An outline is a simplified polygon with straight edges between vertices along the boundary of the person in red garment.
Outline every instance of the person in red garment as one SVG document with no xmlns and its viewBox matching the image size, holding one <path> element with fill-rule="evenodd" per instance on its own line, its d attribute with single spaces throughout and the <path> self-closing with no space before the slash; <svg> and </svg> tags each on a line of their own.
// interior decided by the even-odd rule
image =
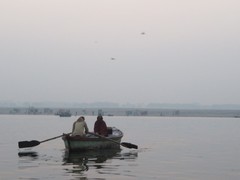
<svg viewBox="0 0 240 180">
<path fill-rule="evenodd" d="M 94 125 L 94 131 L 95 133 L 103 136 L 107 136 L 108 134 L 107 126 L 101 115 L 100 114 L 97 118 L 97 119 Z"/>
</svg>

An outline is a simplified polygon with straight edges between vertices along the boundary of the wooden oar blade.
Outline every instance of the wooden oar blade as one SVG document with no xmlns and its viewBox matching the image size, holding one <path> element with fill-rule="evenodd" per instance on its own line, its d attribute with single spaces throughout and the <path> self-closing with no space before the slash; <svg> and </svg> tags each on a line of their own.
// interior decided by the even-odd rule
<svg viewBox="0 0 240 180">
<path fill-rule="evenodd" d="M 130 148 L 137 149 L 138 149 L 138 146 L 137 145 L 126 142 L 122 142 L 121 145 L 127 148 L 129 148 L 132 149 Z"/>
<path fill-rule="evenodd" d="M 33 141 L 22 141 L 18 142 L 18 147 L 21 148 L 33 147 L 39 145 L 40 143 L 40 142 L 36 140 L 31 140 Z"/>
</svg>

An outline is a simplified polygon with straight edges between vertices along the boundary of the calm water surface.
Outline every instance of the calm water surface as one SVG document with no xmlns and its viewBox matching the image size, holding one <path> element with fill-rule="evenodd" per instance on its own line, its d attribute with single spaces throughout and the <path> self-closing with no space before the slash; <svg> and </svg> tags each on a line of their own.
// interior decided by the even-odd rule
<svg viewBox="0 0 240 180">
<path fill-rule="evenodd" d="M 118 179 L 125 180 L 140 179 L 144 180 L 148 179 L 173 180 L 240 180 L 240 118 L 194 118 L 160 117 L 104 117 L 108 125 L 117 127 L 124 132 L 123 142 L 130 142 L 139 146 L 138 150 L 123 148 L 119 151 L 100 151 L 88 153 L 81 153 L 69 154 L 65 152 L 63 142 L 61 138 L 46 142 L 32 148 L 26 149 L 18 149 L 17 142 L 25 140 L 43 140 L 70 132 L 72 127 L 73 121 L 78 117 L 62 118 L 56 116 L 0 115 L 0 130 L 1 134 L 0 147 L 0 180 L 14 180 L 12 179 L 27 180 L 53 179 L 60 180 L 93 180 Z M 86 120 L 90 129 L 92 129 L 96 117 L 88 116 Z"/>
</svg>

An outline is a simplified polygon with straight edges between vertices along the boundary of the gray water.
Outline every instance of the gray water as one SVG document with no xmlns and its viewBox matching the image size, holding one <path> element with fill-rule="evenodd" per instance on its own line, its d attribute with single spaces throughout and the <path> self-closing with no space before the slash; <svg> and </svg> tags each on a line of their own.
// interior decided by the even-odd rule
<svg viewBox="0 0 240 180">
<path fill-rule="evenodd" d="M 240 177 L 240 118 L 230 118 L 162 117 L 104 117 L 108 126 L 114 126 L 122 130 L 124 133 L 123 141 L 139 145 L 139 150 L 123 148 L 119 151 L 108 151 L 89 153 L 67 154 L 64 149 L 64 145 L 61 138 L 46 142 L 32 148 L 24 149 L 18 149 L 17 145 L 18 141 L 29 140 L 43 140 L 60 135 L 71 131 L 73 121 L 78 117 L 71 117 L 61 118 L 57 116 L 17 115 L 0 115 L 0 130 L 1 134 L 0 147 L 0 180 L 14 180 L 12 179 L 27 180 L 53 179 L 60 180 L 93 180 L 118 179 L 125 180 L 140 179 L 144 180 L 148 179 L 173 180 L 238 180 Z M 96 117 L 90 116 L 86 116 L 86 120 L 90 129 L 92 129 Z"/>
</svg>

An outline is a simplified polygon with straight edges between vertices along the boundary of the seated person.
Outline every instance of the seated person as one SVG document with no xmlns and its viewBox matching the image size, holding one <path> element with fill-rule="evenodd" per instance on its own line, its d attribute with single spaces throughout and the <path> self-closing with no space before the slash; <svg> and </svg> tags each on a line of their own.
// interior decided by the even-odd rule
<svg viewBox="0 0 240 180">
<path fill-rule="evenodd" d="M 72 132 L 72 136 L 78 136 L 76 135 L 83 136 L 87 133 L 88 133 L 89 129 L 88 131 L 88 127 L 85 121 L 85 118 L 82 116 L 78 118 L 77 121 L 76 120 L 73 124 Z"/>
<path fill-rule="evenodd" d="M 97 134 L 104 136 L 108 136 L 108 132 L 107 127 L 105 121 L 104 121 L 102 116 L 98 116 L 96 121 L 94 125 L 94 132 Z"/>
</svg>

